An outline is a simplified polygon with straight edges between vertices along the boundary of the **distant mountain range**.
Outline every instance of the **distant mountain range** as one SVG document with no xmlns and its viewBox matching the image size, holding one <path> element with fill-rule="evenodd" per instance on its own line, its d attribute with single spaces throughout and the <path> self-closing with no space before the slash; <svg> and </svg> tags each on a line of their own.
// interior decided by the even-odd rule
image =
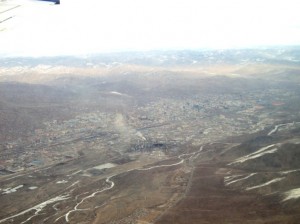
<svg viewBox="0 0 300 224">
<path fill-rule="evenodd" d="M 35 66 L 39 65 L 62 66 L 89 67 L 97 65 L 98 66 L 116 66 L 122 64 L 132 64 L 152 66 L 200 65 L 203 64 L 228 63 L 232 63 L 236 64 L 241 63 L 283 63 L 293 65 L 300 63 L 300 46 L 296 46 L 294 47 L 278 47 L 270 48 L 248 49 L 235 49 L 213 50 L 204 50 L 161 51 L 131 52 L 110 53 L 79 56 L 68 56 L 46 57 L 4 57 L 0 58 L 0 67 L 25 66 Z"/>
</svg>

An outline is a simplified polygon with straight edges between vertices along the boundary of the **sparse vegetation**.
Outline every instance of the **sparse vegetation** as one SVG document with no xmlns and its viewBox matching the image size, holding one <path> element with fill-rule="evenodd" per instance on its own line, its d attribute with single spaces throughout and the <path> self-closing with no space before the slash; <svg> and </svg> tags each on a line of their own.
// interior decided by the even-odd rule
<svg viewBox="0 0 300 224">
<path fill-rule="evenodd" d="M 294 58 L 289 61 L 288 54 L 295 55 L 295 50 L 287 49 L 208 51 L 174 51 L 101 55 L 83 59 L 70 57 L 48 58 L 0 58 L 0 219 L 0 223 L 79 223 L 84 221 L 91 223 L 267 223 L 297 223 L 300 205 L 300 198 L 287 192 L 296 192 L 300 185 L 299 174 L 300 144 L 299 81 L 296 76 L 300 69 Z M 273 58 L 266 58 L 264 53 L 275 54 Z"/>
</svg>

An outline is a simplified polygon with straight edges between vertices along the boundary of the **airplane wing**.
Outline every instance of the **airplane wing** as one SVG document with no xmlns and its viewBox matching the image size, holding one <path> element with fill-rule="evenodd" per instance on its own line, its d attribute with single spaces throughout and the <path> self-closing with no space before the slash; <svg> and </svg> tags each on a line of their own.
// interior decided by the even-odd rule
<svg viewBox="0 0 300 224">
<path fill-rule="evenodd" d="M 60 0 L 33 0 L 35 1 L 29 0 L 0 0 L 0 32 L 8 29 L 11 28 L 11 24 L 13 19 L 19 15 L 23 11 L 25 7 L 23 6 L 27 6 L 30 4 L 35 4 L 35 2 L 37 3 L 38 1 L 43 2 L 50 2 L 53 4 L 58 5 L 60 4 Z"/>
</svg>

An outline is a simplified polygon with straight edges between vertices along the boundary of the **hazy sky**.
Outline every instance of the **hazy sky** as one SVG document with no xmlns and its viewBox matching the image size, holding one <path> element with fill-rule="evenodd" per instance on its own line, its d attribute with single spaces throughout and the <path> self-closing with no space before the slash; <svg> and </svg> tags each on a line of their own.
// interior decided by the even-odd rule
<svg viewBox="0 0 300 224">
<path fill-rule="evenodd" d="M 48 2 L 33 2 L 29 0 L 11 0 L 21 2 L 23 6 L 16 10 L 16 17 L 6 22 L 7 30 L 0 32 L 0 54 L 5 55 L 34 55 L 32 56 L 67 54 L 84 54 L 100 52 L 127 50 L 170 49 L 213 48 L 223 48 L 247 46 L 285 44 L 300 44 L 300 19 L 299 12 L 300 4 L 299 0 L 203 0 L 79 0 L 61 0 L 61 5 L 52 5 Z"/>
</svg>

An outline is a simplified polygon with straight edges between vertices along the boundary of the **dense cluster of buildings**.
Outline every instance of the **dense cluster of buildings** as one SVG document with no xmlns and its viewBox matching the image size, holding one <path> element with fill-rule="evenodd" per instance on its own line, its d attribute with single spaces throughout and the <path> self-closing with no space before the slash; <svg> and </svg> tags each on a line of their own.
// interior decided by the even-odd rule
<svg viewBox="0 0 300 224">
<path fill-rule="evenodd" d="M 274 120 L 267 114 L 272 112 L 272 107 L 282 106 L 285 103 L 278 103 L 274 106 L 274 102 L 284 102 L 287 93 L 270 91 L 223 95 L 217 94 L 197 95 L 187 98 L 163 98 L 149 103 L 144 106 L 136 106 L 124 113 L 116 112 L 104 112 L 98 111 L 90 113 L 84 113 L 69 120 L 59 121 L 55 120 L 44 123 L 44 128 L 35 130 L 28 139 L 5 143 L 6 149 L 1 153 L 0 160 L 1 172 L 14 172 L 38 166 L 43 166 L 79 157 L 87 153 L 91 150 L 99 152 L 116 151 L 123 153 L 130 152 L 146 152 L 158 150 L 167 151 L 179 147 L 187 142 L 197 145 L 210 142 L 215 142 L 230 136 L 259 131 L 273 124 Z"/>
</svg>

